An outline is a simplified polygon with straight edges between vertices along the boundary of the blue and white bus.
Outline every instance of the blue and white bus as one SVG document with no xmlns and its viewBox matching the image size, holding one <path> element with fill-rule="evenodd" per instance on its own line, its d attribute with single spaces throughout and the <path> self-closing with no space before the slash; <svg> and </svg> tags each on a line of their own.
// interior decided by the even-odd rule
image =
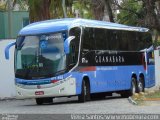
<svg viewBox="0 0 160 120">
<path fill-rule="evenodd" d="M 35 98 L 38 105 L 45 103 L 52 102 L 53 98 L 58 97 L 65 97 L 78 96 L 78 100 L 81 102 L 87 101 L 94 97 L 101 96 L 110 95 L 114 92 L 121 94 L 122 97 L 130 96 L 136 92 L 143 92 L 145 88 L 149 88 L 155 85 L 154 63 L 152 42 L 152 38 L 148 28 L 134 27 L 113 23 L 101 21 L 69 18 L 67 19 L 60 19 L 37 22 L 24 27 L 19 33 L 16 42 L 8 45 L 5 50 L 6 59 L 9 59 L 9 48 L 15 44 L 15 82 L 17 98 Z"/>
</svg>

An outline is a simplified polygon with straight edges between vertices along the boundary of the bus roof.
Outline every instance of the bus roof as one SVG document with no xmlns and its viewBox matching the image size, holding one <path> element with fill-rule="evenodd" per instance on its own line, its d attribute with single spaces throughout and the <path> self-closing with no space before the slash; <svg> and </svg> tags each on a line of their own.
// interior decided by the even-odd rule
<svg viewBox="0 0 160 120">
<path fill-rule="evenodd" d="M 49 20 L 38 22 L 33 23 L 23 28 L 19 33 L 20 37 L 22 35 L 29 35 L 42 34 L 56 32 L 67 30 L 73 27 L 79 26 L 88 27 L 102 28 L 109 29 L 123 30 L 132 31 L 142 32 L 146 32 L 150 29 L 139 27 L 134 27 L 120 24 L 108 22 L 104 21 L 92 20 L 76 18 L 66 18 L 62 19 L 57 19 Z"/>
</svg>

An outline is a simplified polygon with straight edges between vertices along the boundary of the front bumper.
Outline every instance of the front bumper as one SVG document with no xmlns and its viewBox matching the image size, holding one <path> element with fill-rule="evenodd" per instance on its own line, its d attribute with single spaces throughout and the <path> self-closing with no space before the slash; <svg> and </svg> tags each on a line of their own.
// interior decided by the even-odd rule
<svg viewBox="0 0 160 120">
<path fill-rule="evenodd" d="M 69 96 L 76 95 L 76 82 L 75 78 L 71 78 L 70 76 L 70 78 L 62 80 L 59 81 L 57 85 L 57 83 L 52 85 L 41 85 L 39 89 L 36 86 L 38 85 L 31 86 L 31 85 L 27 87 L 28 86 L 22 85 L 16 85 L 16 95 L 18 99 L 29 98 L 33 98 L 50 97 L 54 97 Z M 40 92 L 45 94 L 38 95 L 35 93 Z M 46 87 L 49 86 L 51 87 Z"/>
</svg>

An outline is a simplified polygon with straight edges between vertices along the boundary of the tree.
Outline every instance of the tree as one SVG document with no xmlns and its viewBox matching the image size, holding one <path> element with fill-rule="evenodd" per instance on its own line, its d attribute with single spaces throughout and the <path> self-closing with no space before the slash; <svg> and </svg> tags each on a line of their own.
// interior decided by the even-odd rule
<svg viewBox="0 0 160 120">
<path fill-rule="evenodd" d="M 74 13 L 79 15 L 75 16 L 77 15 L 74 16 L 84 18 L 92 19 L 93 17 L 92 11 L 91 0 L 76 0 L 76 2 L 75 0 L 73 4 L 74 12 Z"/>
<path fill-rule="evenodd" d="M 69 17 L 70 16 L 71 8 L 73 0 L 28 0 L 29 7 L 30 21 L 31 22 L 39 21 L 44 20 L 50 19 L 53 18 L 60 18 L 67 17 L 69 13 Z M 70 10 L 65 10 L 68 9 Z"/>
<path fill-rule="evenodd" d="M 118 3 L 114 3 L 117 5 L 120 12 L 118 15 L 118 17 L 117 21 L 122 24 L 137 26 L 141 26 L 142 24 L 142 23 L 144 16 L 144 11 L 142 7 L 142 4 L 137 2 L 138 1 L 128 0 L 123 0 L 120 6 Z"/>
<path fill-rule="evenodd" d="M 157 42 L 158 38 L 159 33 L 160 35 L 160 16 L 159 18 L 160 12 L 159 13 L 160 7 L 160 1 L 158 0 L 123 0 L 121 4 L 116 4 L 120 10 L 120 12 L 118 16 L 118 21 L 123 24 L 125 24 L 137 26 L 141 26 L 150 28 L 153 32 L 155 37 L 155 42 Z"/>
<path fill-rule="evenodd" d="M 6 10 L 6 3 L 0 2 L 0 11 L 2 11 Z"/>
<path fill-rule="evenodd" d="M 113 8 L 112 4 L 112 0 L 92 0 L 92 4 L 93 14 L 94 18 L 98 20 L 105 20 L 112 22 L 114 22 L 113 10 L 111 9 Z M 109 17 L 106 19 L 105 18 L 105 17 Z"/>
<path fill-rule="evenodd" d="M 43 20 L 50 19 L 50 11 L 49 7 L 50 9 L 51 0 L 28 0 L 29 10 L 30 23 L 31 22 L 39 21 Z"/>
<path fill-rule="evenodd" d="M 142 25 L 140 26 L 148 27 L 152 29 L 156 29 L 158 30 L 160 29 L 159 26 L 160 25 L 158 15 L 155 11 L 156 9 L 156 0 L 137 0 L 139 1 L 135 0 L 123 0 L 121 4 L 122 5 L 116 4 L 120 10 L 120 13 L 118 17 L 120 23 L 129 24 L 131 24 L 139 26 Z"/>
<path fill-rule="evenodd" d="M 65 5 L 65 0 L 62 0 L 62 4 L 63 12 L 64 17 L 67 18 L 66 6 Z"/>
<path fill-rule="evenodd" d="M 105 7 L 109 17 L 109 21 L 112 22 L 114 22 L 114 17 L 113 16 L 112 9 L 111 0 L 105 0 Z"/>
<path fill-rule="evenodd" d="M 143 4 L 144 10 L 145 11 L 144 22 L 145 26 L 146 26 L 152 29 L 156 29 L 156 30 L 160 31 L 160 23 L 159 19 L 157 15 L 159 15 L 155 12 L 156 6 L 156 0 L 143 0 Z"/>
<path fill-rule="evenodd" d="M 93 15 L 96 20 L 103 20 L 104 14 L 104 8 L 105 8 L 104 4 L 104 0 L 92 0 L 92 3 Z"/>
</svg>

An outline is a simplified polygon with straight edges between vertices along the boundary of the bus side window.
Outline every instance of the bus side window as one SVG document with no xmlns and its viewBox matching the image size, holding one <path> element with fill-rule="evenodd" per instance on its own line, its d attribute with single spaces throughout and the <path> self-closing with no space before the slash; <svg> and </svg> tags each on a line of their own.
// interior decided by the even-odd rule
<svg viewBox="0 0 160 120">
<path fill-rule="evenodd" d="M 119 44 L 118 31 L 114 30 L 110 30 L 110 35 L 109 36 L 110 42 L 109 46 L 110 44 L 110 50 L 119 50 Z"/>
<path fill-rule="evenodd" d="M 116 50 L 121 50 L 120 47 L 120 46 L 122 39 L 122 31 L 118 30 L 117 29 L 116 38 Z"/>
<path fill-rule="evenodd" d="M 123 52 L 124 51 L 128 50 L 128 32 L 126 31 L 122 31 L 122 38 L 120 44 L 120 48 Z"/>
<path fill-rule="evenodd" d="M 72 64 L 73 65 L 77 63 L 78 59 L 79 47 L 80 39 L 81 29 L 77 27 L 73 28 L 72 28 L 69 33 L 70 36 L 75 36 L 75 39 L 71 41 L 70 46 L 70 51 L 71 51 L 69 55 L 69 64 Z"/>
<path fill-rule="evenodd" d="M 95 45 L 94 36 L 94 29 L 92 28 L 86 28 L 88 27 L 84 28 L 83 36 L 82 47 L 83 52 L 87 52 L 95 49 Z"/>
<path fill-rule="evenodd" d="M 106 30 L 104 29 L 99 28 L 95 28 L 95 40 L 96 50 L 107 50 L 108 49 L 107 46 L 107 41 L 108 39 L 106 34 Z"/>
<path fill-rule="evenodd" d="M 136 51 L 137 49 L 137 43 L 135 42 L 137 38 L 136 37 L 136 32 L 130 32 L 129 30 L 128 35 L 128 50 L 131 51 Z"/>
<path fill-rule="evenodd" d="M 137 34 L 136 37 L 136 42 L 137 50 L 136 48 L 137 51 L 145 49 L 143 38 L 142 34 L 143 36 L 143 34 L 139 32 L 135 33 Z"/>
</svg>

